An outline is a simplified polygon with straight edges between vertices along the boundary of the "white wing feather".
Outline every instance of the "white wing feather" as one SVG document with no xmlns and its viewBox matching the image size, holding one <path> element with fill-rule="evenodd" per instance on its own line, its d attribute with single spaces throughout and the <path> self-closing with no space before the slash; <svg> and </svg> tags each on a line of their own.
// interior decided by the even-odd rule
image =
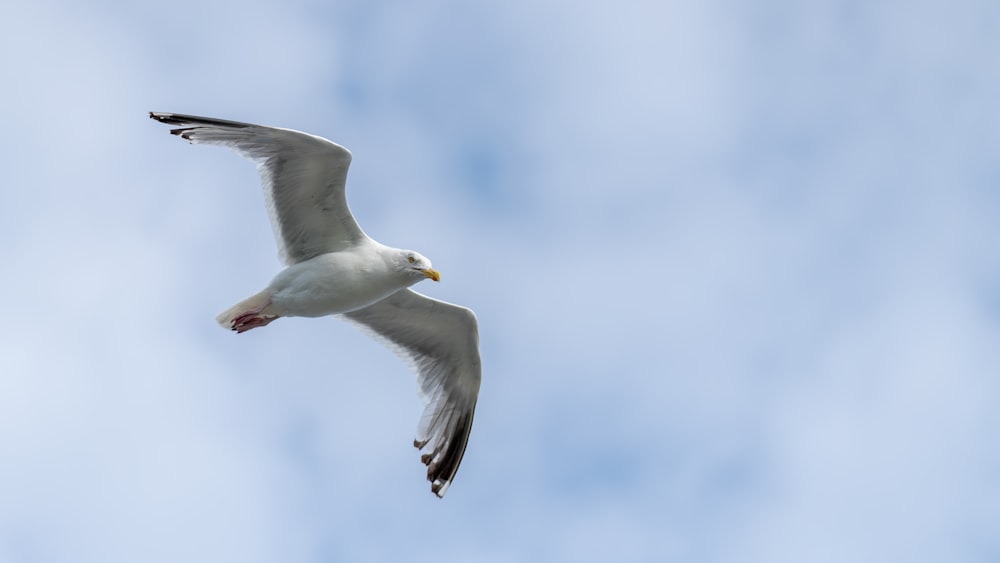
<svg viewBox="0 0 1000 563">
<path fill-rule="evenodd" d="M 165 124 L 181 126 L 170 131 L 193 143 L 224 145 L 255 161 L 261 176 L 266 203 L 279 249 L 279 256 L 285 264 L 297 263 L 325 253 L 342 250 L 356 244 L 366 236 L 350 212 L 345 195 L 346 176 L 351 160 L 351 153 L 343 147 L 320 137 L 297 131 L 218 119 L 170 113 L 150 112 L 150 117 Z"/>
</svg>

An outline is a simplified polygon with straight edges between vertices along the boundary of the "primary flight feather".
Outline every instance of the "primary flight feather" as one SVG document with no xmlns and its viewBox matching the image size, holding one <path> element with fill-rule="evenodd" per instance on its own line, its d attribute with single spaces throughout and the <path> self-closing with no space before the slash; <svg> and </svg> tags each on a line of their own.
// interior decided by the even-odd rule
<svg viewBox="0 0 1000 563">
<path fill-rule="evenodd" d="M 193 143 L 225 145 L 256 162 L 262 179 L 265 199 L 281 258 L 286 266 L 263 290 L 221 313 L 216 319 L 225 328 L 241 333 L 267 324 L 281 317 L 340 315 L 389 345 L 409 362 L 418 375 L 418 388 L 426 406 L 413 444 L 421 450 L 432 492 L 442 498 L 454 478 L 468 444 L 481 378 L 477 320 L 472 310 L 424 296 L 408 288 L 423 279 L 441 280 L 428 259 L 414 251 L 391 248 L 369 238 L 355 221 L 346 203 L 345 186 L 351 154 L 347 149 L 323 138 L 297 131 L 218 119 L 150 111 L 150 118 L 177 127 L 169 131 Z"/>
</svg>

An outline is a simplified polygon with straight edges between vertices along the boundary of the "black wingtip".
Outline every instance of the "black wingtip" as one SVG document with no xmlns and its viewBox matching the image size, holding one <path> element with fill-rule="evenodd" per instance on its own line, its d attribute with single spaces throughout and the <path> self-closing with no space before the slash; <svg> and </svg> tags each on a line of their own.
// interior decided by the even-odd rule
<svg viewBox="0 0 1000 563">
<path fill-rule="evenodd" d="M 165 123 L 172 124 L 181 124 L 174 118 L 174 114 L 162 112 L 157 112 L 149 111 L 149 117 L 154 120 Z"/>
<path fill-rule="evenodd" d="M 420 461 L 427 466 L 427 479 L 431 484 L 431 490 L 438 498 L 442 498 L 454 479 L 465 453 L 469 438 L 474 417 L 474 409 L 470 412 L 460 417 L 457 422 L 453 431 L 451 440 L 446 444 L 437 448 L 433 452 L 423 453 Z M 421 450 L 427 441 L 415 441 L 414 446 Z"/>
<path fill-rule="evenodd" d="M 247 123 L 221 119 L 183 114 L 178 114 L 166 112 L 151 112 L 149 114 L 150 118 L 165 124 L 185 126 L 214 126 L 228 128 L 243 128 L 254 127 L 254 125 Z"/>
<path fill-rule="evenodd" d="M 149 117 L 153 120 L 170 125 L 190 125 L 193 123 L 208 123 L 212 121 L 222 121 L 220 120 L 213 120 L 209 118 L 203 118 L 163 112 L 157 112 L 149 111 Z M 189 133 L 197 127 L 183 127 L 170 130 L 170 134 L 180 137 L 191 142 L 191 133 Z"/>
<path fill-rule="evenodd" d="M 440 492 L 444 484 L 440 482 L 433 482 L 431 488 L 432 492 L 440 499 L 444 499 L 444 492 Z"/>
</svg>

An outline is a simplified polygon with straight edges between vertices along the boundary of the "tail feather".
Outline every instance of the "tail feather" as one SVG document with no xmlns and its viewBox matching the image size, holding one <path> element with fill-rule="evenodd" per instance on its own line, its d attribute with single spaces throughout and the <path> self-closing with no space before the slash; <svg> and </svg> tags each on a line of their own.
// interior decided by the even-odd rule
<svg viewBox="0 0 1000 563">
<path fill-rule="evenodd" d="M 268 309 L 271 303 L 270 299 L 270 295 L 266 290 L 258 293 L 238 303 L 219 314 L 216 318 L 217 322 L 224 328 L 228 330 L 234 330 L 234 321 L 239 317 L 245 316 L 249 314 L 255 315 L 276 317 L 276 315 L 269 314 Z"/>
</svg>

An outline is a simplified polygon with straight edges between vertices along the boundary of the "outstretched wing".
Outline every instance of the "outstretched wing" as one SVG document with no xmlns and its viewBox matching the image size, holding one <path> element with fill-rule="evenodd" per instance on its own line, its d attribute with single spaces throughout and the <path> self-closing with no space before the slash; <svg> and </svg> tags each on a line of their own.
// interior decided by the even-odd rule
<svg viewBox="0 0 1000 563">
<path fill-rule="evenodd" d="M 477 319 L 470 309 L 429 298 L 406 288 L 379 302 L 344 316 L 380 338 L 411 363 L 417 373 L 419 389 L 425 404 L 414 445 L 425 452 L 420 458 L 427 467 L 427 477 L 435 494 L 442 498 L 453 480 L 463 457 L 471 430 L 481 379 L 481 363 L 479 349 Z"/>
<path fill-rule="evenodd" d="M 345 190 L 346 176 L 351 160 L 351 153 L 343 147 L 320 137 L 292 130 L 210 118 L 170 113 L 149 112 L 151 118 L 167 124 L 179 126 L 170 132 L 194 143 L 225 145 L 256 162 L 261 176 L 267 206 L 282 262 L 288 264 L 300 262 L 324 253 L 337 251 L 356 244 L 366 236 L 353 217 L 346 202 Z"/>
</svg>

